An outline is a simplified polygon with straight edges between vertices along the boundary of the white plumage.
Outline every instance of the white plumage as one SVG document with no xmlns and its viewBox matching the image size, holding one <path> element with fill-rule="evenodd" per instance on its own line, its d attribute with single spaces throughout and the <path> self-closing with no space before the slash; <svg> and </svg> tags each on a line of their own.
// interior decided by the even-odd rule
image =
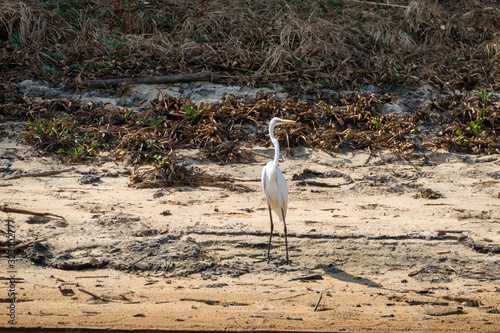
<svg viewBox="0 0 500 333">
<path fill-rule="evenodd" d="M 294 121 L 288 120 L 284 120 L 276 117 L 271 120 L 269 127 L 269 134 L 272 142 L 275 148 L 275 153 L 274 160 L 266 164 L 262 171 L 262 184 L 269 210 L 271 228 L 269 241 L 267 258 L 269 263 L 272 237 L 274 228 L 272 218 L 272 211 L 274 211 L 278 216 L 280 222 L 283 222 L 284 228 L 286 251 L 286 262 L 289 263 L 287 239 L 286 217 L 287 213 L 288 195 L 287 183 L 278 165 L 280 152 L 279 144 L 278 140 L 274 137 L 274 129 L 277 125 L 294 123 Z"/>
</svg>

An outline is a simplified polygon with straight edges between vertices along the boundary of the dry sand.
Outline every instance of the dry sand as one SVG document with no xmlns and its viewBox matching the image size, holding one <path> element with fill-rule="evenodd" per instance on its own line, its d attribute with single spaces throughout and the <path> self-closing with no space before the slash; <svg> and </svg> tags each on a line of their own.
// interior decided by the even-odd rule
<svg viewBox="0 0 500 333">
<path fill-rule="evenodd" d="M 1 212 L 2 230 L 7 231 L 7 220 L 14 224 L 17 241 L 43 240 L 17 252 L 16 277 L 22 279 L 17 284 L 16 327 L 32 327 L 209 330 L 236 330 L 401 331 L 453 331 L 500 332 L 500 215 L 499 156 L 458 155 L 444 152 L 415 156 L 413 161 L 403 161 L 386 152 L 347 152 L 335 154 L 308 148 L 296 148 L 279 163 L 289 184 L 288 236 L 291 264 L 285 265 L 282 226 L 276 222 L 271 264 L 265 260 L 269 229 L 268 212 L 260 186 L 260 171 L 274 150 L 260 147 L 251 148 L 255 163 L 222 166 L 197 160 L 194 151 L 180 151 L 183 159 L 214 175 L 226 174 L 238 180 L 233 188 L 210 186 L 199 188 L 136 189 L 129 186 L 130 167 L 114 163 L 92 166 L 75 165 L 73 170 L 52 176 L 7 179 L 15 174 L 64 169 L 68 167 L 37 153 L 14 137 L 2 136 L 0 140 L 0 158 L 3 178 L 0 182 L 0 205 L 64 216 L 64 220 Z M 7 254 L 3 251 L 0 276 L 8 277 Z M 1 311 L 0 327 L 10 327 L 8 315 Z M 10 300 L 5 287 L 0 292 L 5 307 Z M 2 124 L 2 130 L 15 131 L 16 125 Z"/>
</svg>

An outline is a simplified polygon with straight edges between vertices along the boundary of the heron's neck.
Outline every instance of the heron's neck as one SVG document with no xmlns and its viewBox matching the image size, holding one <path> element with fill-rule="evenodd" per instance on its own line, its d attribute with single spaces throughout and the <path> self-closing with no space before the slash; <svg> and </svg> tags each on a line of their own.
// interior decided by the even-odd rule
<svg viewBox="0 0 500 333">
<path fill-rule="evenodd" d="M 273 163 L 273 169 L 277 169 L 279 160 L 280 153 L 280 149 L 279 142 L 274 136 L 274 128 L 270 128 L 269 131 L 270 137 L 273 144 L 275 148 L 275 153 Z"/>
</svg>

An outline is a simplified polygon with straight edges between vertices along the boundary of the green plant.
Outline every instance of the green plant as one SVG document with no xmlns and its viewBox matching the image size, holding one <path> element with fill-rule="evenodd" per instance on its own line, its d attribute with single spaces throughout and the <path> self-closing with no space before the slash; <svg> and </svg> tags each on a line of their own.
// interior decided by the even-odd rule
<svg viewBox="0 0 500 333">
<path fill-rule="evenodd" d="M 481 133 L 483 121 L 484 121 L 484 118 L 480 117 L 482 118 L 475 119 L 477 120 L 474 122 L 471 121 L 467 122 L 467 124 L 471 129 L 473 133 L 473 135 L 477 137 Z"/>
<path fill-rule="evenodd" d="M 32 121 L 28 120 L 28 123 L 32 128 L 35 132 L 36 134 L 41 135 L 44 133 L 44 127 L 43 120 L 36 119 Z"/>
<path fill-rule="evenodd" d="M 197 108 L 196 112 L 190 105 L 184 104 L 183 103 L 182 107 L 186 112 L 186 113 L 191 121 L 194 121 L 198 119 L 202 115 L 206 108 L 203 107 L 204 105 L 202 101 Z"/>
<path fill-rule="evenodd" d="M 379 120 L 374 119 L 372 122 L 373 122 L 374 127 L 376 130 L 380 130 L 382 128 L 381 123 Z"/>
<path fill-rule="evenodd" d="M 81 60 L 77 63 L 73 64 L 72 67 L 77 69 L 81 71 L 82 70 L 84 69 L 85 65 L 85 60 L 83 59 Z"/>
<path fill-rule="evenodd" d="M 463 135 L 462 131 L 458 130 L 455 133 L 458 137 L 456 141 L 457 141 L 459 145 L 464 146 L 468 145 L 472 145 L 472 143 L 469 143 L 466 136 Z"/>
<path fill-rule="evenodd" d="M 167 26 L 172 27 L 178 22 L 178 18 L 176 18 L 168 19 L 167 17 L 158 15 L 159 14 L 148 13 L 147 15 L 156 26 L 162 26 L 166 25 Z"/>
<path fill-rule="evenodd" d="M 159 154 L 155 154 L 153 157 L 157 162 L 163 165 L 170 165 L 170 156 L 168 155 L 163 156 Z"/>
<path fill-rule="evenodd" d="M 91 145 L 91 147 L 89 151 L 89 156 L 95 156 L 97 154 L 97 150 L 98 144 L 96 142 L 92 142 Z"/>
<path fill-rule="evenodd" d="M 83 158 L 84 156 L 83 157 L 84 147 L 82 146 L 78 146 L 73 152 L 71 155 L 76 158 Z"/>
<path fill-rule="evenodd" d="M 122 48 L 128 41 L 129 40 L 124 39 L 119 36 L 115 36 L 111 39 L 107 38 L 105 38 L 105 41 L 108 46 L 108 51 L 114 51 L 116 56 L 120 56 L 119 52 Z"/>
<path fill-rule="evenodd" d="M 24 45 L 24 41 L 20 38 L 18 33 L 17 30 L 15 30 L 10 34 L 9 39 L 9 43 L 15 48 L 19 48 L 23 43 Z"/>
<path fill-rule="evenodd" d="M 130 117 L 133 113 L 135 110 L 136 109 L 131 108 L 133 109 L 126 109 L 125 116 L 126 118 L 130 118 Z"/>
<path fill-rule="evenodd" d="M 479 114 L 475 121 L 470 121 L 466 122 L 466 123 L 472 131 L 474 136 L 479 136 L 483 129 L 483 125 L 484 121 L 489 117 L 487 111 L 490 106 L 489 98 L 493 94 L 486 89 L 480 88 L 482 87 L 477 87 L 478 92 L 477 93 L 480 98 L 480 104 L 481 106 L 479 111 L 480 115 Z"/>
<path fill-rule="evenodd" d="M 100 68 L 112 68 L 113 66 L 114 65 L 110 62 L 105 62 L 101 63 L 97 66 Z"/>
<path fill-rule="evenodd" d="M 165 118 L 164 117 L 160 117 L 158 118 L 154 118 L 152 119 L 152 123 L 151 125 L 155 126 L 155 127 L 159 125 L 159 124 L 165 120 Z"/>
<path fill-rule="evenodd" d="M 153 139 L 148 139 L 146 143 L 148 149 L 152 151 L 156 151 L 157 150 L 155 140 Z"/>
<path fill-rule="evenodd" d="M 480 91 L 478 93 L 481 99 L 481 106 L 482 110 L 480 111 L 486 111 L 487 108 L 489 108 L 489 99 L 492 94 L 492 92 L 490 92 L 486 89 L 480 88 L 482 87 L 478 87 L 476 88 Z"/>
</svg>

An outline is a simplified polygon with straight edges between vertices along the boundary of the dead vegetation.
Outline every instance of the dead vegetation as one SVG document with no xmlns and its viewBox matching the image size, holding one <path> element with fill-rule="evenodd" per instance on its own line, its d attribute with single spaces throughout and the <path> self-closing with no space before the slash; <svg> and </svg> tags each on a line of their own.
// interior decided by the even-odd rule
<svg viewBox="0 0 500 333">
<path fill-rule="evenodd" d="M 82 1 L 35 0 L 19 1 L 7 0 L 0 4 L 0 37 L 2 41 L 0 58 L 9 70 L 21 63 L 42 72 L 56 82 L 63 72 L 65 86 L 73 86 L 76 75 L 86 79 L 139 75 L 172 74 L 205 71 L 222 71 L 227 81 L 245 84 L 286 83 L 291 90 L 315 90 L 327 87 L 348 88 L 369 83 L 390 88 L 431 82 L 442 87 L 474 89 L 479 83 L 486 88 L 498 87 L 500 51 L 500 10 L 495 0 L 437 1 L 394 0 L 390 2 L 381 1 L 325 0 L 306 1 L 292 0 L 230 1 L 209 0 L 207 9 L 198 1 L 139 1 L 105 0 Z"/>
<path fill-rule="evenodd" d="M 27 139 L 38 148 L 74 162 L 89 161 L 96 162 L 110 158 L 125 159 L 136 166 L 151 164 L 156 168 L 147 175 L 134 174 L 135 181 L 164 186 L 194 183 L 187 175 L 197 172 L 176 160 L 176 149 L 199 149 L 199 158 L 231 163 L 252 160 L 253 156 L 243 146 L 257 143 L 268 144 L 266 122 L 275 115 L 298 120 L 288 133 L 277 131 L 284 147 L 304 145 L 338 152 L 345 149 L 390 149 L 404 158 L 413 153 L 442 148 L 452 151 L 483 153 L 498 152 L 498 95 L 490 93 L 499 89 L 500 39 L 500 10 L 495 1 L 416 1 L 368 2 L 349 0 L 318 0 L 208 1 L 207 9 L 199 1 L 125 1 L 117 0 L 71 1 L 8 1 L 0 3 L 0 58 L 1 62 L 0 119 L 27 119 Z M 160 95 L 146 108 L 115 107 L 68 100 L 35 99 L 20 93 L 17 84 L 20 80 L 32 77 L 60 84 L 67 89 L 82 89 L 78 82 L 97 79 L 202 72 L 221 72 L 221 82 L 254 85 L 281 83 L 291 93 L 306 93 L 314 97 L 308 101 L 292 98 L 282 101 L 268 95 L 249 100 L 233 96 L 212 105 L 195 105 L 189 101 Z M 384 105 L 393 103 L 402 92 L 428 83 L 443 93 L 438 99 L 414 106 L 410 112 L 388 112 Z M 379 87 L 380 94 L 350 93 L 330 98 L 322 97 L 323 90 L 355 89 L 368 84 Z"/>
<path fill-rule="evenodd" d="M 493 98 L 483 90 L 469 95 L 446 95 L 410 113 L 384 113 L 383 104 L 392 102 L 391 95 L 359 94 L 349 94 L 331 102 L 319 101 L 312 103 L 292 98 L 282 101 L 270 95 L 261 95 L 254 99 L 245 99 L 229 96 L 224 102 L 207 105 L 195 105 L 189 101 L 161 95 L 151 102 L 151 107 L 139 110 L 123 107 L 83 105 L 77 101 L 61 100 L 46 100 L 41 103 L 27 104 L 28 140 L 41 149 L 75 161 L 98 159 L 106 151 L 111 151 L 114 158 L 127 158 L 132 164 L 155 163 L 172 171 L 176 149 L 199 149 L 199 159 L 209 158 L 223 164 L 253 160 L 253 156 L 242 147 L 247 144 L 269 144 L 267 137 L 267 120 L 276 115 L 298 121 L 288 132 L 278 131 L 278 136 L 286 148 L 304 145 L 338 152 L 344 149 L 389 149 L 405 158 L 408 154 L 441 148 L 454 151 L 485 153 L 496 152 L 499 144 L 497 133 L 500 128 L 496 119 L 500 116 L 498 104 L 492 102 Z"/>
</svg>

